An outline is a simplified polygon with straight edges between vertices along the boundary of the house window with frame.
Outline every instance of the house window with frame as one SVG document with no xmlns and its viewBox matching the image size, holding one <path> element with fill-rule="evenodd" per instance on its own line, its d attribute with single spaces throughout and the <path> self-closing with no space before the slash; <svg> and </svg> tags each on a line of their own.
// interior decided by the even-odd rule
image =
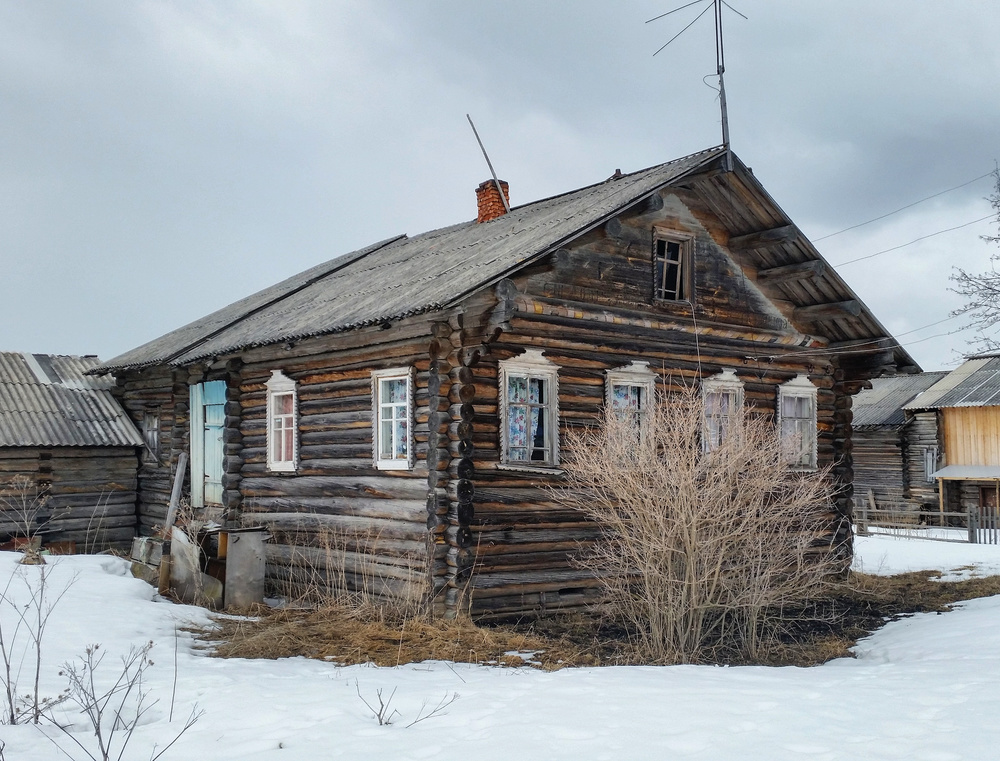
<svg viewBox="0 0 1000 761">
<path fill-rule="evenodd" d="M 779 387 L 778 402 L 778 413 L 781 439 L 785 452 L 786 461 L 795 469 L 812 470 L 817 467 L 817 387 L 804 375 L 800 374 Z"/>
<path fill-rule="evenodd" d="M 686 237 L 662 234 L 654 231 L 653 247 L 654 301 L 689 301 L 691 297 L 690 290 L 692 264 L 691 259 L 691 240 Z"/>
<path fill-rule="evenodd" d="M 410 368 L 393 368 L 372 372 L 373 414 L 373 457 L 376 468 L 387 470 L 407 470 L 413 466 L 412 412 L 412 398 L 413 392 L 412 373 Z"/>
<path fill-rule="evenodd" d="M 923 448 L 924 468 L 924 480 L 931 483 L 935 480 L 933 474 L 938 470 L 938 456 L 939 450 L 937 446 L 932 446 Z"/>
<path fill-rule="evenodd" d="M 143 462 L 155 464 L 159 462 L 160 451 L 159 432 L 159 410 L 147 410 L 143 413 L 142 426 L 142 435 L 144 443 L 143 458 Z"/>
<path fill-rule="evenodd" d="M 634 361 L 629 365 L 606 371 L 606 407 L 620 418 L 634 420 L 637 429 L 641 432 L 645 425 L 648 409 L 653 400 L 655 391 L 655 374 L 650 370 L 646 361 Z"/>
<path fill-rule="evenodd" d="M 543 467 L 555 467 L 559 464 L 558 433 L 558 367 L 543 356 L 540 350 L 529 349 L 519 356 L 500 363 L 501 463 L 510 466 Z"/>
<path fill-rule="evenodd" d="M 272 370 L 272 375 L 266 384 L 267 390 L 267 470 L 281 472 L 289 472 L 297 470 L 297 388 L 294 380 L 285 376 L 281 370 Z"/>
<path fill-rule="evenodd" d="M 703 438 L 702 442 L 704 451 L 713 451 L 722 443 L 731 427 L 742 413 L 744 394 L 743 382 L 737 377 L 734 371 L 727 369 L 716 375 L 704 380 L 702 386 L 704 409 Z"/>
</svg>

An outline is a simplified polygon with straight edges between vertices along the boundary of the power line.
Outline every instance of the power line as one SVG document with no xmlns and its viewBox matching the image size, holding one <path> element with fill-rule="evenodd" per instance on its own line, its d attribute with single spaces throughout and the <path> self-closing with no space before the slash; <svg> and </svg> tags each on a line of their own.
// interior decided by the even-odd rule
<svg viewBox="0 0 1000 761">
<path fill-rule="evenodd" d="M 956 190 L 983 179 L 991 176 L 994 172 L 989 172 L 985 174 L 961 184 L 926 197 L 870 220 L 856 224 L 833 233 L 817 238 L 812 239 L 813 243 L 818 242 L 883 219 L 924 202 Z"/>
<path fill-rule="evenodd" d="M 949 232 L 961 229 L 994 217 L 995 215 L 991 214 L 975 220 L 953 227 L 937 231 L 920 237 L 909 242 L 867 255 L 833 265 L 836 267 L 840 267 L 876 257 L 914 244 L 932 237 Z"/>
</svg>

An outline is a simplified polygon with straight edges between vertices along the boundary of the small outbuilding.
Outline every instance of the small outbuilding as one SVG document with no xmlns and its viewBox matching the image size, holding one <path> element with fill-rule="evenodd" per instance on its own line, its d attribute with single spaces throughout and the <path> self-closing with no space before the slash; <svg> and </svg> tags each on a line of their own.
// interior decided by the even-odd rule
<svg viewBox="0 0 1000 761">
<path fill-rule="evenodd" d="M 938 508 L 937 484 L 933 474 L 938 470 L 942 449 L 936 411 L 919 409 L 904 411 L 904 406 L 949 374 L 943 371 L 893 376 L 873 379 L 871 388 L 860 392 L 853 401 L 853 447 L 856 498 L 865 500 L 872 508 L 895 509 L 902 505 L 921 511 L 933 510 Z"/>
<path fill-rule="evenodd" d="M 941 511 L 965 513 L 988 517 L 993 523 L 1000 507 L 1000 355 L 985 355 L 969 359 L 903 407 L 908 415 L 937 418 L 942 446 L 938 469 L 932 474 L 938 489 L 938 503 Z"/>
<path fill-rule="evenodd" d="M 64 548 L 85 551 L 129 547 L 136 530 L 136 480 L 143 438 L 113 396 L 114 378 L 84 375 L 101 363 L 97 357 L 0 352 L 0 544 L 37 531 L 47 544 L 62 543 Z"/>
</svg>

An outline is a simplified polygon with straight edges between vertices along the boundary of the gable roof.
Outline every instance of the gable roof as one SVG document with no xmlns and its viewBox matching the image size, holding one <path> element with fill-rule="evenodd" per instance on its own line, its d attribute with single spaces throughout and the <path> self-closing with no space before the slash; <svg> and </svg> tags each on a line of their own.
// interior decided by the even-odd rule
<svg viewBox="0 0 1000 761">
<path fill-rule="evenodd" d="M 954 407 L 973 407 L 1000 406 L 1000 357 L 992 356 L 969 359 L 903 408 L 908 410 L 931 409 Z"/>
<path fill-rule="evenodd" d="M 906 404 L 947 375 L 945 371 L 939 371 L 872 379 L 872 389 L 863 390 L 855 396 L 852 404 L 853 418 L 853 428 L 860 430 L 874 428 L 903 426 L 906 421 L 903 409 Z"/>
<path fill-rule="evenodd" d="M 112 377 L 99 378 L 84 374 L 101 364 L 97 358 L 8 352 L 0 352 L 0 446 L 10 447 L 29 446 L 142 446 L 143 439 L 109 391 L 115 384 Z"/>
<path fill-rule="evenodd" d="M 512 208 L 509 213 L 483 224 L 471 221 L 410 237 L 402 235 L 331 260 L 112 359 L 98 369 L 103 373 L 158 364 L 185 365 L 245 349 L 398 320 L 413 315 L 444 309 L 582 235 L 666 186 L 690 186 L 697 192 L 706 191 L 710 206 L 721 215 L 733 213 L 733 188 L 723 188 L 721 206 L 716 210 L 709 185 L 727 151 L 717 146 L 661 165 L 621 176 L 554 197 Z M 898 365 L 916 365 L 865 307 L 841 324 L 831 320 L 832 340 L 875 339 L 879 349 L 894 351 Z M 763 225 L 790 224 L 786 217 L 737 158 L 733 157 L 741 177 L 765 215 L 762 219 L 738 217 L 734 228 L 755 232 Z M 798 306 L 857 299 L 832 269 L 817 276 L 819 291 L 780 296 Z M 783 247 L 792 263 L 822 258 L 796 229 L 796 241 Z"/>
</svg>

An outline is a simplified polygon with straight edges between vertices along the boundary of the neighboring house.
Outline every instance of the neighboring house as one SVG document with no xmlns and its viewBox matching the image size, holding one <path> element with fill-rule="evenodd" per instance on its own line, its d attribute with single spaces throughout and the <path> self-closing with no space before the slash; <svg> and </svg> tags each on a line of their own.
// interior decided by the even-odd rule
<svg viewBox="0 0 1000 761">
<path fill-rule="evenodd" d="M 113 547 L 129 547 L 136 530 L 136 485 L 139 450 L 144 440 L 111 394 L 115 381 L 84 374 L 99 364 L 98 358 L 5 352 L 0 353 L 0 543 L 26 531 L 23 514 L 45 501 L 37 515 L 46 542 L 74 542 L 78 551 L 92 551 Z M 15 477 L 26 479 L 14 484 Z"/>
<path fill-rule="evenodd" d="M 996 512 L 1000 490 L 1000 356 L 989 355 L 969 359 L 903 407 L 908 415 L 936 417 L 942 448 L 939 458 L 939 467 L 933 475 L 938 489 L 938 506 L 944 512 L 963 512 L 983 508 Z"/>
<path fill-rule="evenodd" d="M 878 507 L 896 507 L 902 502 L 920 510 L 938 509 L 937 482 L 933 475 L 938 469 L 941 446 L 936 412 L 924 410 L 903 411 L 904 406 L 945 376 L 947 372 L 928 372 L 873 379 L 871 389 L 863 390 L 855 397 L 853 405 L 853 429 L 854 485 L 855 497 L 873 500 Z"/>
<path fill-rule="evenodd" d="M 470 598 L 472 614 L 501 616 L 582 605 L 594 596 L 598 584 L 571 557 L 596 536 L 595 525 L 555 502 L 549 487 L 561 484 L 560 451 L 567 428 L 594 422 L 607 404 L 640 411 L 657 393 L 704 380 L 710 441 L 734 405 L 747 405 L 774 417 L 796 447 L 792 458 L 802 470 L 829 466 L 840 490 L 828 537 L 831 546 L 850 551 L 851 397 L 880 373 L 920 370 L 734 155 L 715 147 L 677 160 L 505 211 L 496 183 L 480 184 L 478 219 L 412 237 L 399 236 L 326 262 L 109 361 L 99 369 L 116 375 L 124 404 L 135 421 L 156 418 L 162 457 L 139 472 L 139 507 L 144 530 L 163 520 L 177 454 L 190 448 L 190 500 L 267 524 L 277 539 L 267 557 L 270 578 L 297 578 L 303 573 L 296 559 L 322 566 L 332 558 L 308 532 L 325 530 L 339 536 L 349 573 L 376 574 L 394 594 L 413 594 L 432 583 L 434 612 L 452 616 Z"/>
</svg>

